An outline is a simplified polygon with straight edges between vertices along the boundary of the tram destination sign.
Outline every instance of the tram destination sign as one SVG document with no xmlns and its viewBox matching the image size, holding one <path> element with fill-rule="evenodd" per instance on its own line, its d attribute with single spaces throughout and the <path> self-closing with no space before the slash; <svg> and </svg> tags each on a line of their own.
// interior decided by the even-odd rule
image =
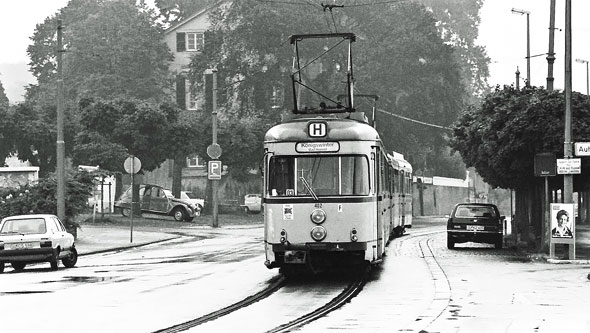
<svg viewBox="0 0 590 333">
<path fill-rule="evenodd" d="M 340 147 L 338 142 L 300 142 L 296 144 L 296 151 L 300 153 L 313 153 L 334 152 L 339 152 Z"/>
</svg>

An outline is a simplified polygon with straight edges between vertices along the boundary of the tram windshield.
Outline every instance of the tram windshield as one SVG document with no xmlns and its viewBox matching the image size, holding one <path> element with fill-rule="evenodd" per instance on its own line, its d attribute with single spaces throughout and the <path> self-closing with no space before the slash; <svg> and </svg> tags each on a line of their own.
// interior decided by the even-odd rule
<svg viewBox="0 0 590 333">
<path fill-rule="evenodd" d="M 349 156 L 274 156 L 270 158 L 268 177 L 268 193 L 272 196 L 313 196 L 312 192 L 319 197 L 324 196 L 351 195 L 369 195 L 369 168 L 366 156 L 360 155 L 351 155 Z M 305 180 L 309 186 L 304 185 Z"/>
</svg>

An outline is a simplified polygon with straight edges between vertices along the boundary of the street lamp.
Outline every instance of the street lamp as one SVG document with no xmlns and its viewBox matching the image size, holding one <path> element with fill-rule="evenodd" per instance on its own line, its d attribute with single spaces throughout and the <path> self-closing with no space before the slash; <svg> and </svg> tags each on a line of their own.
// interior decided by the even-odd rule
<svg viewBox="0 0 590 333">
<path fill-rule="evenodd" d="M 530 38 L 529 19 L 530 13 L 529 11 L 513 8 L 512 7 L 511 12 L 514 14 L 524 15 L 525 13 L 527 16 L 527 57 L 526 55 L 527 63 L 527 76 L 526 87 L 530 86 Z"/>
<path fill-rule="evenodd" d="M 590 82 L 589 81 L 589 62 L 588 60 L 580 59 L 575 59 L 576 62 L 580 63 L 584 63 L 586 64 L 587 76 L 586 74 L 587 88 L 587 95 L 590 95 L 589 86 Z"/>
</svg>

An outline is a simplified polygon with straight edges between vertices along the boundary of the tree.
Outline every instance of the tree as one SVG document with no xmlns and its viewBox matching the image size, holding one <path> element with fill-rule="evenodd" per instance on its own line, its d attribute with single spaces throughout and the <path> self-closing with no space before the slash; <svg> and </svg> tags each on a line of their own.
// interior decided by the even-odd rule
<svg viewBox="0 0 590 333">
<path fill-rule="evenodd" d="M 529 87 L 519 90 L 511 86 L 504 86 L 487 95 L 481 107 L 469 107 L 453 126 L 453 136 L 450 141 L 450 146 L 460 153 L 466 165 L 474 167 L 487 183 L 493 186 L 516 190 L 517 221 L 521 227 L 519 231 L 528 236 L 525 226 L 532 225 L 540 235 L 543 208 L 541 208 L 543 183 L 541 177 L 534 177 L 534 158 L 536 153 L 554 153 L 557 157 L 564 156 L 563 144 L 565 99 L 563 92 Z M 572 96 L 572 113 L 575 120 L 572 124 L 573 141 L 586 141 L 590 134 L 590 97 L 574 92 Z M 590 173 L 583 173 L 574 177 L 574 191 L 587 191 L 590 187 Z M 563 186 L 563 177 L 550 177 L 550 188 L 555 191 Z M 590 161 L 584 160 L 582 164 L 582 171 L 590 167 Z"/>
<path fill-rule="evenodd" d="M 1 135 L 5 137 L 0 144 L 0 158 L 5 158 L 12 153 L 17 153 L 18 158 L 23 161 L 28 161 L 34 166 L 40 166 L 40 175 L 42 177 L 55 170 L 56 142 L 57 133 L 56 122 L 56 110 L 55 106 L 47 105 L 36 105 L 25 102 L 11 107 L 5 112 L 0 121 L 0 128 L 4 127 Z M 74 135 L 77 131 L 78 125 L 74 115 L 66 111 L 65 114 L 64 138 L 66 142 L 72 142 Z M 72 150 L 72 145 L 65 145 L 66 154 L 70 154 Z"/>
<path fill-rule="evenodd" d="M 72 106 L 83 96 L 107 98 L 118 98 L 123 97 L 143 99 L 162 100 L 165 96 L 164 90 L 168 84 L 168 63 L 173 57 L 161 37 L 162 28 L 156 22 L 155 13 L 146 7 L 136 7 L 134 1 L 71 0 L 58 14 L 48 18 L 37 27 L 32 38 L 33 44 L 28 47 L 27 51 L 31 59 L 30 66 L 39 83 L 40 93 L 44 91 L 54 92 L 51 88 L 55 86 L 56 72 L 55 52 L 56 46 L 55 34 L 58 17 L 62 19 L 64 26 L 64 79 L 65 95 Z"/>
<path fill-rule="evenodd" d="M 6 95 L 4 87 L 3 86 L 1 81 L 0 83 L 0 108 L 7 108 L 9 105 L 9 100 L 7 96 Z"/>
<path fill-rule="evenodd" d="M 178 23 L 205 8 L 219 2 L 219 0 L 155 0 L 154 3 L 163 18 L 163 22 L 168 25 L 173 25 Z"/>
<path fill-rule="evenodd" d="M 174 158 L 180 151 L 183 155 L 190 147 L 190 142 L 195 141 L 191 137 L 191 131 L 183 131 L 195 122 L 188 122 L 184 125 L 180 125 L 185 119 L 179 119 L 180 109 L 165 103 L 157 105 L 135 100 L 105 100 L 89 98 L 80 101 L 80 117 L 81 129 L 74 139 L 73 162 L 77 164 L 97 165 L 106 170 L 122 172 L 124 160 L 130 155 L 136 155 L 142 162 L 142 171 L 152 171 L 168 158 Z"/>
<path fill-rule="evenodd" d="M 335 31 L 353 32 L 357 35 L 353 55 L 357 93 L 380 95 L 379 107 L 389 112 L 444 126 L 452 123 L 466 98 L 466 92 L 461 75 L 460 58 L 453 47 L 445 44 L 436 28 L 436 21 L 427 9 L 415 3 L 404 3 L 355 6 L 353 2 L 345 1 L 343 7 L 328 11 L 318 3 L 309 1 L 304 3 L 262 3 L 258 1 L 245 0 L 234 3 L 226 10 L 222 8 L 210 15 L 212 30 L 205 37 L 205 51 L 194 58 L 191 64 L 191 81 L 198 83 L 205 68 L 216 67 L 224 94 L 229 97 L 223 111 L 228 117 L 258 119 L 256 123 L 271 124 L 282 119 L 291 108 L 290 70 L 293 50 L 286 43 L 289 35 Z M 445 132 L 407 123 L 380 113 L 378 129 L 387 146 L 410 157 L 419 168 L 439 168 L 442 175 L 454 172 L 457 163 L 438 163 L 450 159 L 445 153 Z M 279 105 L 271 98 L 276 88 L 284 92 L 284 98 Z M 322 67 L 326 69 L 334 67 L 327 63 Z M 366 107 L 359 103 L 358 108 Z M 449 166 L 447 170 L 440 166 Z"/>
</svg>

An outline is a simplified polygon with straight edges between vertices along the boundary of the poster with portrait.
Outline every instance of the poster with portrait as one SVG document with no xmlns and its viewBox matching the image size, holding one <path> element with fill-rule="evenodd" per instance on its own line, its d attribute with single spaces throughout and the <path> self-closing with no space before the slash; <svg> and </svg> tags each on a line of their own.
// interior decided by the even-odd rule
<svg viewBox="0 0 590 333">
<path fill-rule="evenodd" d="M 573 238 L 575 229 L 574 226 L 575 217 L 574 212 L 574 204 L 556 203 L 551 203 L 550 211 L 551 227 L 551 238 Z"/>
</svg>

